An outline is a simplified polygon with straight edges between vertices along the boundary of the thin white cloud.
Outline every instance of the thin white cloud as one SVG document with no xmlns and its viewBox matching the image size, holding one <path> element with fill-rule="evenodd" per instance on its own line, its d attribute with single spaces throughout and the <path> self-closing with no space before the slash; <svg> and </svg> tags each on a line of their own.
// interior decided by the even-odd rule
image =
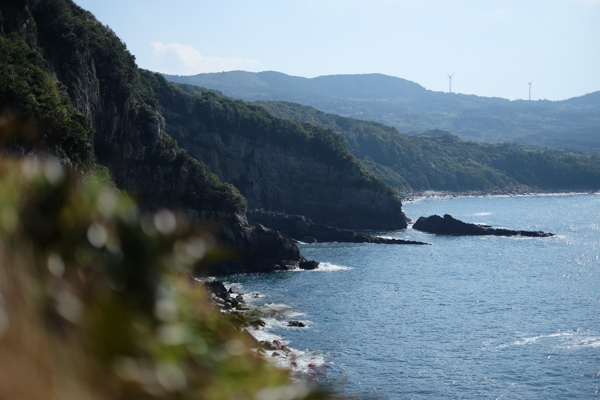
<svg viewBox="0 0 600 400">
<path fill-rule="evenodd" d="M 191 75 L 200 73 L 228 71 L 242 69 L 253 69 L 260 65 L 260 61 L 251 59 L 227 58 L 205 56 L 191 46 L 187 46 L 173 43 L 165 44 L 158 42 L 152 42 L 152 60 L 155 70 L 164 73 L 182 75 Z"/>
</svg>

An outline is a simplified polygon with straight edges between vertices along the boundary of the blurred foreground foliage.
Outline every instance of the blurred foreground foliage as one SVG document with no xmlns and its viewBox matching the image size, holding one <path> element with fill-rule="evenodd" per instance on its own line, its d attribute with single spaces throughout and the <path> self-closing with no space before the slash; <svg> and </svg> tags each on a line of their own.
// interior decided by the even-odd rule
<svg viewBox="0 0 600 400">
<path fill-rule="evenodd" d="M 32 158 L 26 160 L 3 160 L 0 164 L 0 350 L 0 399 L 298 399 L 323 398 L 323 394 L 309 390 L 305 385 L 292 382 L 288 372 L 278 369 L 255 355 L 250 338 L 231 324 L 212 306 L 204 290 L 194 283 L 187 271 L 216 250 L 215 238 L 207 231 L 183 217 L 165 209 L 150 215 L 141 215 L 135 204 L 124 194 L 114 189 L 102 175 L 76 175 L 64 169 L 55 160 Z"/>
</svg>

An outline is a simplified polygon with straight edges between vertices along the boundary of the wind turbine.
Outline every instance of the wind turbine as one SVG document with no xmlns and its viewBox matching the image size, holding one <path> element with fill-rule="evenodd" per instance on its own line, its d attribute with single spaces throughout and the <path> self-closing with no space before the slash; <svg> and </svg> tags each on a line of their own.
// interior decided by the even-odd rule
<svg viewBox="0 0 600 400">
<path fill-rule="evenodd" d="M 531 101 L 531 90 L 533 79 L 532 77 L 531 81 L 528 81 L 529 89 L 529 101 Z"/>
<path fill-rule="evenodd" d="M 447 74 L 447 75 L 449 78 L 449 93 L 452 93 L 451 87 L 452 83 L 452 78 L 455 72 L 454 71 L 452 75 Z"/>
</svg>

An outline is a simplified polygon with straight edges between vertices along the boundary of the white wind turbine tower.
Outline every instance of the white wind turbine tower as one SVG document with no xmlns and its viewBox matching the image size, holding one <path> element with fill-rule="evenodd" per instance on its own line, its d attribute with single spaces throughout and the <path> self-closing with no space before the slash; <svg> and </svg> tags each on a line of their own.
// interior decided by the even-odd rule
<svg viewBox="0 0 600 400">
<path fill-rule="evenodd" d="M 533 79 L 532 77 L 531 81 L 528 81 L 529 89 L 529 101 L 531 101 L 531 91 Z"/>
<path fill-rule="evenodd" d="M 449 93 L 452 93 L 451 87 L 452 83 L 452 78 L 455 72 L 454 71 L 452 75 L 448 74 L 447 74 L 449 78 Z"/>
</svg>

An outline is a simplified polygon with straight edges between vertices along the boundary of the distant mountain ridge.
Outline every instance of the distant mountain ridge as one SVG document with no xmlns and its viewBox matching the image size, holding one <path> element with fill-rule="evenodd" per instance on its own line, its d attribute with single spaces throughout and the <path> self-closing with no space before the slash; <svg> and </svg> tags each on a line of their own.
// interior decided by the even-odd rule
<svg viewBox="0 0 600 400">
<path fill-rule="evenodd" d="M 431 91 L 411 81 L 381 74 L 345 75 L 334 75 L 311 78 L 296 77 L 273 71 L 256 73 L 240 71 L 218 73 L 208 73 L 191 76 L 164 75 L 170 82 L 190 84 L 221 91 L 225 95 L 249 101 L 286 101 L 307 105 L 328 113 L 383 123 L 395 127 L 402 133 L 416 134 L 435 129 L 442 129 L 465 139 L 496 143 L 508 142 L 529 144 L 546 147 L 600 152 L 600 91 L 562 101 L 524 101 Z"/>
</svg>

